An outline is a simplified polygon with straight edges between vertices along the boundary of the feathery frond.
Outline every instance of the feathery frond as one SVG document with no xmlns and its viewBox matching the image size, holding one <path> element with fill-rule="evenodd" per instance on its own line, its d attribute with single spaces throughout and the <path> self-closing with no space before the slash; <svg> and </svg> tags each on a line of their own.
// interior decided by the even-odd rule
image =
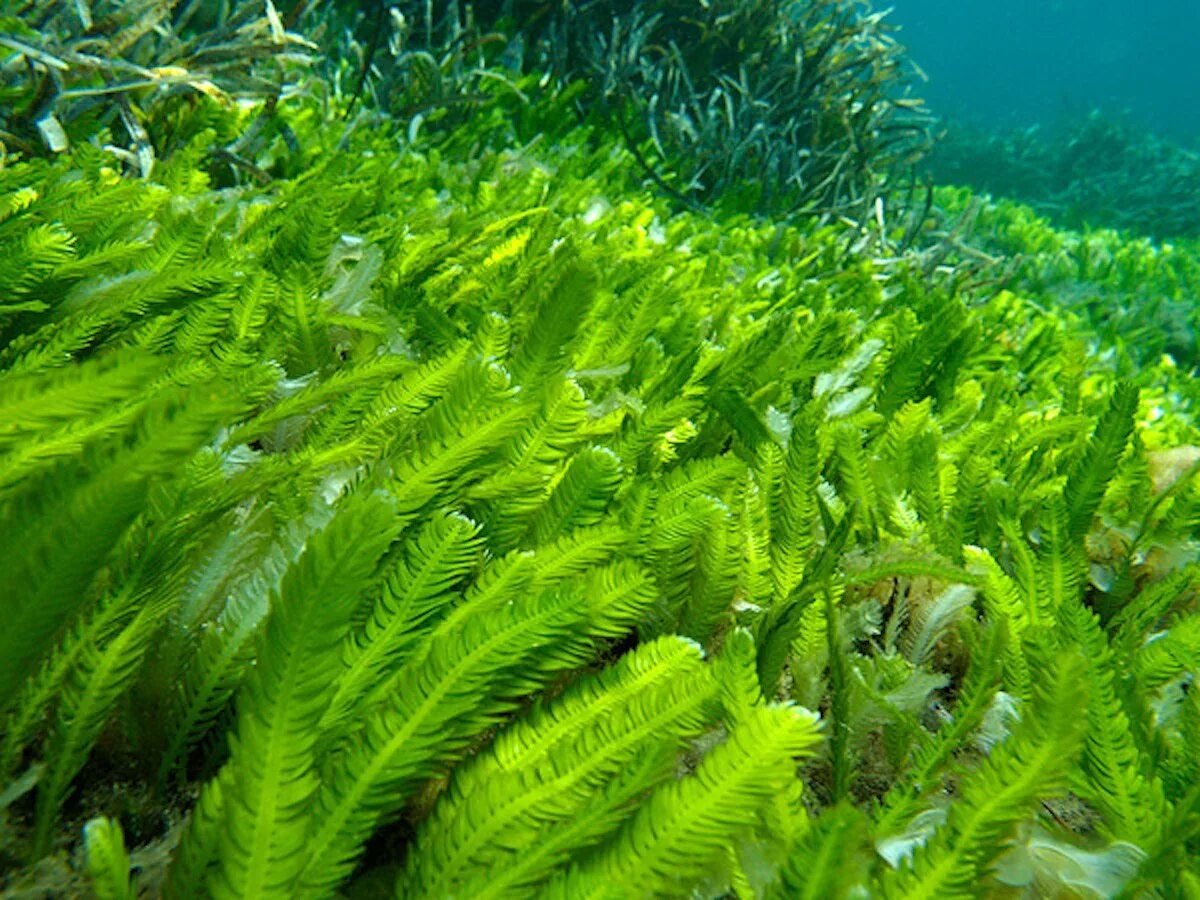
<svg viewBox="0 0 1200 900">
<path fill-rule="evenodd" d="M 1035 801 L 1064 788 L 1064 777 L 1084 738 L 1084 722 L 1072 712 L 1077 706 L 1084 663 L 1077 657 L 1065 657 L 1037 683 L 1038 692 L 1033 706 L 1024 713 L 1016 731 L 994 748 L 987 760 L 960 785 L 960 795 L 947 820 L 916 853 L 911 863 L 884 876 L 880 885 L 885 896 L 921 898 L 972 896 L 981 878 L 985 876 L 1003 846 L 1003 836 L 1033 814 Z"/>
<path fill-rule="evenodd" d="M 84 843 L 88 870 L 91 880 L 91 887 L 98 900 L 133 900 L 137 895 L 137 890 L 131 878 L 129 857 L 119 823 L 104 817 L 91 820 L 84 826 Z"/>
<path fill-rule="evenodd" d="M 770 705 L 748 711 L 732 729 L 726 742 L 712 750 L 692 775 L 658 788 L 631 820 L 598 851 L 551 882 L 544 893 L 548 897 L 605 897 L 685 892 L 718 868 L 723 844 L 735 834 L 751 827 L 767 803 L 793 776 L 794 758 L 810 753 L 820 736 L 817 715 L 792 706 Z"/>
<path fill-rule="evenodd" d="M 290 896 L 304 863 L 306 814 L 318 788 L 313 751 L 318 723 L 330 699 L 326 689 L 340 662 L 338 652 L 349 625 L 349 614 L 374 576 L 379 559 L 400 530 L 395 505 L 379 495 L 365 494 L 350 497 L 327 526 L 311 538 L 302 555 L 284 576 L 263 632 L 255 669 L 240 691 L 236 729 L 232 735 L 220 839 L 219 867 L 212 874 L 209 888 L 215 896 L 251 894 Z M 227 794 L 232 790 L 241 799 L 234 804 Z"/>
</svg>

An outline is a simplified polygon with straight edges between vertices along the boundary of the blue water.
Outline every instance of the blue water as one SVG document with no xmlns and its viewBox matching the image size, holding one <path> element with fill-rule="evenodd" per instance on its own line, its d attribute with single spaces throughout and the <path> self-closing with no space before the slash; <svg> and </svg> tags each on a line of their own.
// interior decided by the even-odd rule
<svg viewBox="0 0 1200 900">
<path fill-rule="evenodd" d="M 990 128 L 1018 127 L 1070 117 L 1096 108 L 1129 115 L 1130 119 L 1155 132 L 1188 143 L 1200 143 L 1200 0 L 895 0 L 891 20 L 904 28 L 899 36 L 931 79 L 923 93 L 935 111 Z"/>
</svg>

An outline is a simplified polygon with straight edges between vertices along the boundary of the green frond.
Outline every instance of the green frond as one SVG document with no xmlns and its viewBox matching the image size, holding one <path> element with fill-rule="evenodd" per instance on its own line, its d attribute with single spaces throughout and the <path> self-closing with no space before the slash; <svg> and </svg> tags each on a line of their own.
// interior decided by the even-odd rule
<svg viewBox="0 0 1200 900">
<path fill-rule="evenodd" d="M 1200 617 L 1190 616 L 1176 621 L 1163 631 L 1152 636 L 1132 657 L 1135 672 L 1143 689 L 1149 692 L 1158 689 L 1175 679 L 1200 670 Z"/>
<path fill-rule="evenodd" d="M 1049 504 L 1042 517 L 1041 545 L 1037 551 L 1038 574 L 1037 586 L 1038 620 L 1044 623 L 1053 623 L 1058 610 L 1077 602 L 1086 583 L 1088 560 L 1081 536 L 1071 534 L 1069 512 L 1065 503 L 1054 501 Z"/>
<path fill-rule="evenodd" d="M 695 388 L 689 386 L 661 402 L 649 403 L 626 414 L 619 441 L 612 447 L 624 461 L 633 465 L 640 471 L 651 471 L 675 460 L 678 454 L 675 446 L 694 432 L 695 426 L 694 420 L 703 407 Z"/>
<path fill-rule="evenodd" d="M 701 495 L 667 508 L 657 506 L 648 544 L 650 564 L 657 580 L 660 596 L 652 618 L 642 630 L 648 635 L 665 633 L 683 628 L 685 618 L 691 613 L 694 620 L 686 623 L 702 631 L 697 637 L 707 639 L 706 626 L 712 627 L 714 594 L 718 613 L 731 598 L 733 585 L 727 563 L 730 510 L 717 498 Z M 714 585 L 709 576 L 718 575 L 718 582 Z"/>
<path fill-rule="evenodd" d="M 712 383 L 719 389 L 738 391 L 746 384 L 756 382 L 752 375 L 756 369 L 764 373 L 764 380 L 774 377 L 776 369 L 771 363 L 777 363 L 780 357 L 786 358 L 794 324 L 791 311 L 786 309 L 776 309 L 755 320 L 743 323 L 737 334 L 736 341 L 727 347 L 721 359 L 718 370 L 712 377 Z"/>
<path fill-rule="evenodd" d="M 966 746 L 969 739 L 982 724 L 1000 689 L 1003 666 L 1003 652 L 1012 641 L 1005 636 L 1005 625 L 1001 622 L 991 627 L 985 640 L 971 657 L 971 665 L 964 679 L 949 720 L 935 733 L 926 737 L 919 743 L 901 776 L 884 797 L 875 820 L 875 832 L 882 837 L 899 834 L 921 810 L 922 804 L 929 800 L 942 786 L 949 774 L 955 755 Z"/>
<path fill-rule="evenodd" d="M 1045 586 L 1041 584 L 1040 562 L 1025 532 L 1017 521 L 1005 515 L 998 523 L 1005 540 L 1005 548 L 1011 557 L 1009 572 L 1012 579 L 1019 587 L 1026 600 L 1030 624 L 1044 626 L 1053 620 L 1042 607 L 1046 600 Z M 1048 520 L 1048 526 L 1057 537 L 1058 543 L 1047 546 L 1042 562 L 1054 563 L 1056 559 L 1050 554 L 1066 552 L 1078 561 L 1079 541 L 1069 541 L 1063 530 L 1062 516 L 1066 508 L 1060 499 L 1050 499 L 1039 512 Z M 1060 556 L 1056 562 L 1070 562 Z"/>
<path fill-rule="evenodd" d="M 433 515 L 404 546 L 402 556 L 390 573 L 365 625 L 347 636 L 343 652 L 344 667 L 332 689 L 333 695 L 319 725 L 322 733 L 340 732 L 354 715 L 359 703 L 380 680 L 396 668 L 428 631 L 428 623 L 456 599 L 453 589 L 477 564 L 480 546 L 475 524 L 457 513 L 441 513 Z"/>
<path fill-rule="evenodd" d="M 758 680 L 757 655 L 752 635 L 746 628 L 734 628 L 725 635 L 724 643 L 714 665 L 714 674 L 719 687 L 726 721 L 733 725 L 750 710 L 766 703 Z"/>
<path fill-rule="evenodd" d="M 848 658 L 850 640 L 845 631 L 842 604 L 844 594 L 840 584 L 825 585 L 820 603 L 824 616 L 828 671 L 828 688 L 829 756 L 831 768 L 831 781 L 830 792 L 834 802 L 839 803 L 848 797 L 853 782 L 859 774 L 855 767 L 856 755 L 851 745 L 852 733 L 851 711 L 852 685 L 852 669 Z"/>
<path fill-rule="evenodd" d="M 1161 770 L 1165 791 L 1171 803 L 1175 805 L 1175 813 L 1177 817 L 1187 812 L 1189 802 L 1193 805 L 1200 800 L 1196 795 L 1196 785 L 1200 783 L 1200 756 L 1194 753 L 1194 748 L 1200 738 L 1200 698 L 1195 691 L 1188 691 L 1180 700 L 1179 707 L 1173 727 L 1167 729 L 1168 752 L 1166 761 Z"/>
<path fill-rule="evenodd" d="M 289 374 L 296 376 L 323 371 L 331 367 L 335 358 L 332 337 L 328 320 L 329 311 L 320 299 L 315 277 L 303 269 L 295 267 L 280 274 L 280 299 L 276 314 L 281 326 L 286 353 L 282 361 Z"/>
<path fill-rule="evenodd" d="M 229 803 L 237 802 L 228 796 L 234 788 L 232 767 L 225 766 L 209 781 L 205 784 L 189 814 L 165 881 L 163 895 L 171 900 L 201 900 L 209 895 L 209 881 L 219 862 Z"/>
<path fill-rule="evenodd" d="M 952 558 L 961 564 L 964 546 L 972 545 L 978 540 L 982 529 L 983 509 L 983 495 L 988 484 L 994 476 L 994 464 L 984 454 L 974 453 L 966 458 L 958 469 L 953 498 L 949 505 L 945 527 L 945 548 L 953 551 Z"/>
<path fill-rule="evenodd" d="M 1113 637 L 1114 646 L 1119 647 L 1126 653 L 1133 651 L 1164 616 L 1178 603 L 1195 592 L 1200 583 L 1200 565 L 1191 565 L 1168 575 L 1160 581 L 1145 586 L 1118 611 L 1107 624 L 1107 629 Z"/>
<path fill-rule="evenodd" d="M 21 800 L 33 791 L 45 767 L 39 763 L 34 763 L 16 778 L 6 782 L 5 786 L 0 793 L 0 821 L 5 821 L 7 827 L 8 810 L 17 802 Z"/>
<path fill-rule="evenodd" d="M 578 440 L 578 432 L 585 423 L 587 415 L 587 406 L 584 393 L 576 382 L 570 379 L 548 379 L 543 389 L 541 409 L 528 426 L 520 431 L 505 448 L 505 454 L 515 469 L 539 466 L 553 466 L 567 453 Z"/>
<path fill-rule="evenodd" d="M 255 668 L 238 694 L 237 725 L 231 737 L 228 788 L 240 799 L 236 804 L 225 800 L 218 867 L 208 888 L 214 896 L 291 896 L 303 864 L 308 808 L 318 788 L 313 747 L 318 736 L 317 726 L 330 698 L 326 690 L 340 668 L 339 650 L 349 625 L 350 613 L 375 574 L 377 563 L 400 529 L 394 504 L 379 495 L 362 494 L 348 498 L 330 523 L 309 540 L 304 552 L 284 576 L 262 634 Z"/>
<path fill-rule="evenodd" d="M 787 652 L 790 657 L 788 661 L 791 684 L 787 695 L 794 701 L 809 708 L 819 708 L 827 693 L 828 644 L 826 630 L 825 612 L 820 604 L 810 603 L 796 615 L 795 635 Z"/>
<path fill-rule="evenodd" d="M 780 476 L 777 493 L 773 491 L 770 518 L 771 537 L 770 550 L 773 601 L 778 604 L 787 601 L 801 580 L 816 543 L 819 520 L 817 493 L 820 476 L 820 457 L 815 416 L 809 410 L 794 419 Z"/>
<path fill-rule="evenodd" d="M 392 464 L 393 490 L 404 514 L 414 513 L 433 499 L 456 476 L 485 454 L 495 450 L 525 422 L 529 413 L 524 406 L 513 401 L 506 375 L 496 367 L 474 367 L 462 379 L 460 388 L 454 388 L 427 414 L 425 434 L 412 450 L 398 456 Z M 482 474 L 477 467 L 472 476 L 478 478 Z"/>
<path fill-rule="evenodd" d="M 325 891 L 351 871 L 366 839 L 377 824 L 395 814 L 418 782 L 439 772 L 462 751 L 467 742 L 512 708 L 512 698 L 536 690 L 552 673 L 577 666 L 594 652 L 593 635 L 609 635 L 629 626 L 648 601 L 643 597 L 630 597 L 626 583 L 617 580 L 611 592 L 562 588 L 516 597 L 495 609 L 484 609 L 468 600 L 464 607 L 476 606 L 474 614 L 458 618 L 452 631 L 444 626 L 434 631 L 421 650 L 397 673 L 385 704 L 339 750 L 314 804 L 306 847 L 308 861 L 301 882 L 305 890 Z"/>
<path fill-rule="evenodd" d="M 667 511 L 682 508 L 688 501 L 701 496 L 724 497 L 746 471 L 745 464 L 733 457 L 723 455 L 712 457 L 704 457 L 684 462 L 667 470 L 655 484 L 655 502 L 658 507 Z"/>
<path fill-rule="evenodd" d="M 639 525 L 652 554 L 664 557 L 674 551 L 680 551 L 696 539 L 702 528 L 709 526 L 716 519 L 724 518 L 729 512 L 728 508 L 720 498 L 705 494 L 699 494 L 668 503 L 660 501 L 656 503 L 650 516 Z"/>
<path fill-rule="evenodd" d="M 825 810 L 809 824 L 807 832 L 790 851 L 782 876 L 782 888 L 775 893 L 791 900 L 823 900 L 827 898 L 847 898 L 864 893 L 869 867 L 869 824 L 863 813 L 847 802 Z"/>
<path fill-rule="evenodd" d="M 1064 605 L 1059 611 L 1063 630 L 1083 651 L 1088 665 L 1089 699 L 1087 722 L 1088 726 L 1079 782 L 1075 788 L 1102 816 L 1104 832 L 1114 839 L 1129 841 L 1152 853 L 1163 838 L 1161 829 L 1168 810 L 1161 783 L 1153 775 L 1153 766 L 1139 751 L 1115 676 L 1115 659 L 1097 617 L 1078 600 Z"/>
<path fill-rule="evenodd" d="M 856 518 L 856 508 L 851 507 L 836 524 L 830 524 L 826 540 L 808 566 L 804 580 L 787 602 L 775 604 L 757 621 L 756 642 L 759 648 L 759 672 L 764 691 L 768 696 L 773 696 L 782 676 L 793 642 L 799 635 L 802 621 L 806 611 L 822 591 L 830 590 L 834 570 L 838 565 L 853 531 Z M 833 586 L 840 591 L 842 584 L 840 577 Z"/>
<path fill-rule="evenodd" d="M 582 594 L 588 625 L 564 644 L 564 657 L 558 660 L 552 652 L 546 654 L 538 663 L 537 668 L 544 667 L 547 673 L 568 669 L 574 664 L 570 661 L 594 651 L 597 638 L 612 639 L 627 636 L 635 623 L 643 619 L 656 598 L 654 581 L 643 566 L 631 560 L 618 560 L 595 568 L 577 578 L 564 582 L 569 589 L 577 589 Z"/>
<path fill-rule="evenodd" d="M 513 370 L 521 380 L 535 383 L 554 371 L 566 371 L 578 331 L 595 299 L 597 291 L 597 275 L 590 267 L 564 253 L 561 258 L 568 261 L 555 264 L 553 273 L 544 278 L 545 284 L 540 291 L 541 295 L 530 299 L 531 317 L 513 353 Z"/>
<path fill-rule="evenodd" d="M 859 511 L 858 520 L 868 540 L 874 538 L 881 524 L 887 517 L 883 507 L 884 499 L 881 495 L 862 445 L 862 436 L 859 429 L 847 423 L 836 426 L 833 432 L 834 460 L 840 497 L 846 505 L 856 505 Z"/>
<path fill-rule="evenodd" d="M 278 281 L 267 273 L 261 271 L 252 274 L 241 283 L 230 311 L 226 341 L 220 349 L 215 351 L 224 358 L 236 356 L 241 350 L 255 345 L 261 338 L 270 320 L 280 294 Z"/>
<path fill-rule="evenodd" d="M 132 522 L 144 502 L 147 486 L 143 480 L 133 480 L 114 466 L 92 479 L 58 480 L 53 494 L 43 494 L 29 510 L 9 508 L 0 542 L 4 558 L 17 562 L 0 573 L 0 584 L 8 603 L 7 620 L 11 627 L 0 633 L 0 650 L 7 664 L 0 668 L 0 710 L 9 708 L 22 681 L 37 658 L 47 651 L 54 635 L 88 597 L 88 586 L 126 527 Z M 70 545 L 74 553 L 64 558 L 58 549 Z M 23 551 L 16 550 L 17 533 L 23 534 Z"/>
<path fill-rule="evenodd" d="M 708 526 L 697 535 L 692 545 L 690 577 L 684 582 L 686 589 L 679 602 L 675 628 L 680 633 L 709 647 L 733 618 L 733 604 L 737 599 L 737 577 L 742 547 L 738 539 L 737 523 L 729 508 L 722 506 L 712 518 Z M 660 585 L 670 584 L 660 574 Z"/>
<path fill-rule="evenodd" d="M 135 900 L 138 890 L 131 878 L 130 861 L 119 822 L 104 817 L 87 821 L 83 828 L 85 855 L 92 889 L 98 900 Z"/>
<path fill-rule="evenodd" d="M 172 618 L 172 633 L 163 652 L 176 655 L 181 668 L 195 648 L 187 641 L 192 632 L 217 619 L 233 591 L 258 565 L 271 556 L 276 523 L 267 508 L 224 516 L 222 521 L 215 522 L 210 532 L 196 539 L 194 554 L 190 554 L 176 613 Z M 216 488 L 224 481 L 221 456 L 209 451 L 203 451 L 194 459 L 195 487 L 181 490 L 181 501 L 186 503 L 192 490 Z M 222 511 L 226 500 L 218 489 L 212 503 Z"/>
<path fill-rule="evenodd" d="M 471 355 L 472 347 L 470 341 L 460 341 L 455 346 L 407 371 L 381 391 L 363 415 L 363 427 L 369 431 L 384 431 L 426 410 L 432 403 L 445 395 L 460 376 Z"/>
<path fill-rule="evenodd" d="M 238 689 L 254 659 L 256 638 L 268 614 L 269 598 L 277 593 L 281 579 L 299 554 L 315 522 L 304 521 L 293 524 L 229 590 L 223 606 L 209 627 L 204 627 L 193 655 L 182 668 L 182 678 L 168 711 L 168 739 L 159 764 L 158 783 L 162 789 L 191 748 L 198 744 Z M 326 514 L 319 524 L 325 524 Z"/>
<path fill-rule="evenodd" d="M 1078 656 L 1063 656 L 1052 670 L 1043 672 L 1036 683 L 1037 697 L 1032 707 L 1024 711 L 1016 731 L 996 746 L 978 768 L 964 778 L 945 824 L 916 853 L 911 863 L 887 873 L 878 883 L 884 896 L 912 898 L 972 897 L 977 891 L 1012 830 L 1035 813 L 1037 800 L 1061 790 L 1070 766 L 1084 739 L 1085 720 L 1074 713 L 1080 702 L 1080 687 L 1085 684 L 1083 662 Z"/>
<path fill-rule="evenodd" d="M 985 607 L 993 621 L 1002 622 L 1014 638 L 1019 641 L 1025 629 L 1041 620 L 1036 605 L 1036 597 L 1027 597 L 1019 584 L 1005 572 L 989 552 L 977 547 L 965 547 L 964 558 L 969 570 L 977 576 Z"/>
<path fill-rule="evenodd" d="M 9 600 L 8 621 L 13 628 L 0 634 L 0 652 L 9 663 L 0 669 L 0 710 L 8 709 L 19 681 L 52 646 L 53 637 L 96 595 L 89 587 L 146 503 L 153 484 L 170 478 L 175 467 L 187 460 L 215 429 L 215 423 L 242 405 L 238 397 L 204 386 L 175 392 L 145 410 L 125 447 L 96 449 L 86 476 L 77 464 L 66 463 L 38 483 L 44 488 L 35 499 L 21 498 L 0 506 L 0 555 L 17 563 L 0 570 L 0 592 Z M 67 545 L 73 549 L 69 555 L 60 552 Z"/>
<path fill-rule="evenodd" d="M 605 448 L 592 447 L 582 450 L 573 456 L 543 504 L 530 518 L 527 533 L 532 544 L 537 545 L 548 543 L 579 528 L 595 525 L 602 519 L 622 480 L 620 460 L 613 452 Z"/>
<path fill-rule="evenodd" d="M 736 575 L 734 588 L 735 603 L 749 609 L 761 608 L 767 604 L 773 589 L 770 558 L 771 548 L 769 512 L 764 492 L 754 470 L 747 470 L 733 501 L 732 541 Z"/>
<path fill-rule="evenodd" d="M 162 361 L 136 352 L 125 352 L 83 363 L 76 367 L 38 375 L 0 378 L 0 420 L 6 424 L 0 436 L 0 469 L 7 470 L 13 467 L 8 454 L 19 452 L 21 456 L 48 459 L 77 454 L 92 439 L 110 435 L 130 422 L 138 407 L 137 401 L 146 397 L 146 388 L 164 369 Z M 55 453 L 33 451 L 31 444 L 43 444 L 54 449 Z M 72 433 L 76 439 L 68 444 L 65 438 Z M 57 437 L 53 442 L 47 439 L 51 434 Z"/>
<path fill-rule="evenodd" d="M 15 216 L 26 211 L 39 200 L 39 192 L 29 185 L 9 191 L 11 186 L 6 180 L 4 186 L 6 193 L 4 197 L 0 202 L 0 224 L 6 223 Z"/>
<path fill-rule="evenodd" d="M 502 731 L 488 752 L 460 770 L 418 833 L 396 896 L 508 896 L 531 889 L 574 854 L 600 841 L 622 819 L 622 805 L 595 805 L 597 796 L 628 799 L 670 776 L 674 752 L 711 720 L 714 691 L 695 645 L 672 636 L 642 646 L 599 675 L 580 682 L 551 703 L 541 704 Z"/>
<path fill-rule="evenodd" d="M 267 433 L 278 424 L 293 417 L 304 416 L 353 391 L 376 387 L 397 379 L 401 380 L 413 363 L 398 356 L 381 356 L 341 370 L 321 380 L 312 381 L 294 393 L 282 398 L 229 435 L 226 441 L 231 446 L 248 442 Z"/>
<path fill-rule="evenodd" d="M 882 438 L 882 456 L 888 463 L 890 478 L 899 493 L 908 494 L 932 545 L 952 556 L 959 548 L 947 546 L 944 503 L 938 481 L 940 436 L 932 420 L 930 399 L 905 403 L 895 414 Z"/>
<path fill-rule="evenodd" d="M 43 856 L 50 850 L 59 811 L 73 780 L 85 762 L 121 695 L 130 687 L 162 622 L 170 611 L 173 598 L 168 594 L 152 594 L 145 583 L 133 579 L 124 590 L 107 602 L 136 612 L 124 627 L 104 643 L 84 643 L 78 652 L 67 651 L 76 660 L 71 679 L 63 688 L 52 733 L 44 749 L 46 768 L 38 787 L 34 849 L 35 857 Z M 89 629 L 82 633 L 83 640 L 101 636 Z"/>
<path fill-rule="evenodd" d="M 88 672 L 90 666 L 95 665 L 98 649 L 108 644 L 129 622 L 144 594 L 135 590 L 124 590 L 102 598 L 86 615 L 80 616 L 34 675 L 27 679 L 6 724 L 3 741 L 0 745 L 0 781 L 6 781 L 14 775 L 21 762 L 22 754 L 54 707 L 56 701 L 65 696 L 72 679 L 80 680 L 80 672 Z"/>
<path fill-rule="evenodd" d="M 771 705 L 750 710 L 731 731 L 726 742 L 710 751 L 692 775 L 658 788 L 613 838 L 584 861 L 576 864 L 548 885 L 544 896 L 578 898 L 639 896 L 683 893 L 717 871 L 727 841 L 752 826 L 768 802 L 794 777 L 794 758 L 810 754 L 820 738 L 818 716 L 795 706 Z"/>
<path fill-rule="evenodd" d="M 501 449 L 506 465 L 493 475 L 469 489 L 469 499 L 484 501 L 484 507 L 479 516 L 492 547 L 501 552 L 519 545 L 531 526 L 530 518 L 543 506 L 556 478 L 562 476 L 561 465 L 575 446 L 583 442 L 583 428 L 587 421 L 587 410 L 584 396 L 578 385 L 566 378 L 552 378 L 541 388 L 540 409 Z"/>
<path fill-rule="evenodd" d="M 941 402 L 952 396 L 958 374 L 980 340 L 979 322 L 971 316 L 962 300 L 931 292 L 916 300 L 920 308 L 907 310 L 893 322 L 892 348 L 881 376 L 876 405 L 882 415 L 891 416 L 905 403 L 931 397 Z"/>
<path fill-rule="evenodd" d="M 601 523 L 590 527 L 578 529 L 547 544 L 536 547 L 537 579 L 539 584 L 546 585 L 568 577 L 582 573 L 596 566 L 609 562 L 617 552 L 629 544 L 629 536 L 625 529 L 614 523 Z"/>
<path fill-rule="evenodd" d="M 708 401 L 714 411 L 720 415 L 720 420 L 723 427 L 728 427 L 741 443 L 752 451 L 763 444 L 772 441 L 773 437 L 762 416 L 740 392 L 732 389 L 717 389 L 710 392 Z"/>
<path fill-rule="evenodd" d="M 56 461 L 81 454 L 87 449 L 101 443 L 104 438 L 115 437 L 131 428 L 145 411 L 148 401 L 156 400 L 155 392 L 139 391 L 140 396 L 135 395 L 124 402 L 112 402 L 112 406 L 87 418 L 81 416 L 54 430 L 42 433 L 23 443 L 0 459 L 0 493 L 8 493 L 19 490 L 25 480 L 47 468 Z"/>
<path fill-rule="evenodd" d="M 10 260 L 15 256 L 15 264 L 11 261 L 2 269 L 3 275 L 0 279 L 0 296 L 4 296 L 6 304 L 14 300 L 20 300 L 32 294 L 44 280 L 51 278 L 55 272 L 74 258 L 76 253 L 76 240 L 72 233 L 57 223 L 47 223 L 34 226 L 25 231 L 18 247 L 6 247 Z"/>
<path fill-rule="evenodd" d="M 1139 392 L 1133 384 L 1121 382 L 1114 390 L 1107 409 L 1097 422 L 1095 429 L 1082 454 L 1071 468 L 1063 492 L 1067 512 L 1066 535 L 1076 541 L 1087 533 L 1108 485 L 1118 470 L 1118 464 L 1125 451 L 1132 433 L 1139 400 Z"/>
</svg>

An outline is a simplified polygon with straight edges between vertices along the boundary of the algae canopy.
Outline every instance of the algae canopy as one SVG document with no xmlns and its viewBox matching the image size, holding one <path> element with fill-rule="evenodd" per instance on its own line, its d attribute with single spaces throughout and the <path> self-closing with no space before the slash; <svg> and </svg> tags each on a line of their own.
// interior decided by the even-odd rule
<svg viewBox="0 0 1200 900">
<path fill-rule="evenodd" d="M 894 12 L 857 0 L 0 0 L 0 894 L 13 897 L 686 898 L 1200 897 L 1200 347 L 1200 157 L 1188 112 L 1166 119 L 1153 80 L 1195 64 L 1174 51 L 1193 9 L 1171 18 L 1152 3 L 1120 37 L 1132 47 L 1161 26 L 1156 61 L 1099 40 L 1116 12 L 1101 3 L 983 4 L 898 0 Z M 1120 97 L 1081 77 L 1065 109 L 1050 104 L 1041 47 L 1122 69 Z M 1021 109 L 997 109 L 980 35 L 994 52 L 1017 42 Z"/>
</svg>

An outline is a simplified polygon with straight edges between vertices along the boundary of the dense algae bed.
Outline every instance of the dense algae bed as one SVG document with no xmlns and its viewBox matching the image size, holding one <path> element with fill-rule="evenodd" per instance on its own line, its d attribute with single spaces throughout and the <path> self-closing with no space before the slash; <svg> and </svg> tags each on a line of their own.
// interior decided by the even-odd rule
<svg viewBox="0 0 1200 900">
<path fill-rule="evenodd" d="M 835 210 L 788 216 L 761 192 L 733 184 L 686 196 L 650 140 L 630 143 L 604 108 L 579 120 L 579 87 L 536 94 L 537 74 L 475 99 L 469 117 L 397 130 L 378 114 L 350 129 L 344 118 L 358 70 L 342 65 L 345 90 L 236 109 L 186 93 L 144 105 L 150 172 L 132 135 L 125 158 L 72 132 L 69 152 L 8 157 L 0 171 L 0 702 L 0 885 L 16 894 L 459 897 L 1197 895 L 1200 699 L 1190 685 L 1200 662 L 1195 322 L 1200 249 L 1113 232 L 1058 231 L 1024 207 L 959 190 L 862 192 L 885 175 L 868 168 Z"/>
</svg>

